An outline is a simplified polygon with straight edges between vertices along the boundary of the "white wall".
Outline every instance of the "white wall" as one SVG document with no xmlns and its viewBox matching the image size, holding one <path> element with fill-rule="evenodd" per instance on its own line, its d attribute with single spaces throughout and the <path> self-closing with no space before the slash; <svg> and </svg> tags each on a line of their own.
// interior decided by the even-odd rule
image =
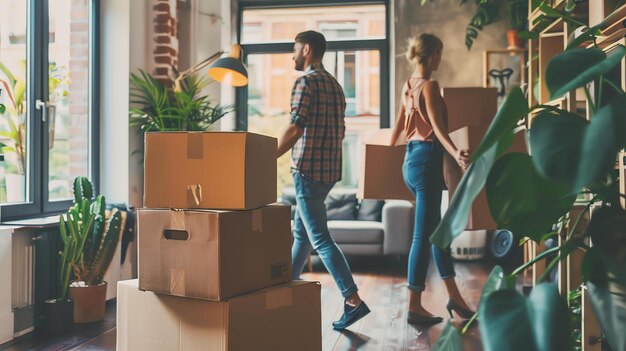
<svg viewBox="0 0 626 351">
<path fill-rule="evenodd" d="M 191 11 L 190 15 L 191 23 L 190 38 L 188 38 L 188 45 L 183 45 L 182 42 L 185 38 L 181 38 L 181 51 L 186 46 L 188 47 L 190 57 L 192 62 L 189 62 L 189 67 L 205 59 L 218 51 L 229 52 L 231 44 L 235 42 L 231 32 L 231 13 L 231 0 L 192 0 Z M 215 82 L 209 85 L 206 92 L 211 98 L 211 102 L 225 104 L 234 104 L 234 96 L 235 89 Z M 214 125 L 215 129 L 232 130 L 235 126 L 234 112 L 228 116 L 223 117 L 220 121 Z M 204 69 L 198 74 L 206 74 L 206 69 Z"/>
<path fill-rule="evenodd" d="M 129 198 L 129 134 L 128 121 L 129 95 L 130 21 L 131 16 L 130 9 L 130 2 L 126 0 L 102 0 L 101 5 L 101 54 L 100 61 L 101 65 L 100 78 L 101 105 L 100 114 L 100 193 L 105 195 L 107 202 L 128 202 Z M 120 252 L 119 246 L 112 263 L 104 278 L 108 283 L 107 295 L 108 299 L 115 297 L 117 281 L 121 279 Z"/>
<path fill-rule="evenodd" d="M 101 56 L 100 89 L 101 93 L 100 126 L 100 192 L 105 195 L 108 202 L 127 202 L 129 197 L 129 168 L 128 164 L 129 136 L 128 120 L 129 100 L 129 87 L 130 19 L 129 3 L 137 1 L 119 0 L 102 0 L 101 5 Z"/>
<path fill-rule="evenodd" d="M 148 20 L 148 17 L 152 12 L 150 1 L 146 0 L 133 0 L 130 4 L 129 10 L 132 18 L 127 36 L 129 39 L 132 50 L 127 54 L 129 57 L 129 71 L 127 74 L 127 82 L 130 73 L 138 73 L 140 69 L 151 73 L 154 67 L 151 53 L 154 49 L 154 43 L 149 36 L 153 23 Z M 136 207 L 141 207 L 143 202 L 143 165 L 142 161 L 143 139 L 141 134 L 139 134 L 137 128 L 130 128 L 128 137 L 129 143 L 129 147 L 126 151 L 126 153 L 129 170 L 128 176 L 129 182 L 128 186 L 129 196 L 128 200 L 130 204 Z M 126 111 L 126 117 L 128 117 L 128 111 Z M 128 91 L 126 97 L 128 100 Z"/>
</svg>

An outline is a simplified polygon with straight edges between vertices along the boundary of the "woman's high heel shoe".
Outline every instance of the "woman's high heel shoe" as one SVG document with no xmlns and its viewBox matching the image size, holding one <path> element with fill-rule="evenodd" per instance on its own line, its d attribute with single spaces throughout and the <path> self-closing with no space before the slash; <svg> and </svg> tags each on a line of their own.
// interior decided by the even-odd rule
<svg viewBox="0 0 626 351">
<path fill-rule="evenodd" d="M 475 313 L 475 312 L 468 309 L 466 309 L 462 307 L 452 300 L 449 300 L 446 306 L 447 309 L 451 319 L 453 316 L 452 312 L 453 310 L 463 319 L 470 319 Z"/>
<path fill-rule="evenodd" d="M 407 322 L 410 324 L 424 325 L 431 324 L 435 324 L 439 323 L 443 321 L 443 317 L 422 315 L 415 313 L 409 311 L 408 314 L 407 318 Z"/>
</svg>

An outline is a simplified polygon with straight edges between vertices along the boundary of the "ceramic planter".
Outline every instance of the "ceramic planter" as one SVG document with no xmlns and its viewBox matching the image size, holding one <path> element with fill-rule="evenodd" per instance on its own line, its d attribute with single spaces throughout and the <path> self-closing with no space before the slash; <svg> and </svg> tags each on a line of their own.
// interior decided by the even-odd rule
<svg viewBox="0 0 626 351">
<path fill-rule="evenodd" d="M 74 305 L 73 300 L 69 299 L 62 300 L 54 299 L 46 300 L 43 305 L 43 319 L 41 324 L 38 329 L 41 334 L 48 335 L 54 335 L 61 334 L 70 330 L 73 324 L 74 310 Z"/>
<path fill-rule="evenodd" d="M 70 286 L 69 290 L 71 298 L 74 300 L 74 323 L 88 323 L 100 321 L 104 319 L 106 298 L 107 284 L 104 283 L 97 286 L 76 287 Z"/>
</svg>

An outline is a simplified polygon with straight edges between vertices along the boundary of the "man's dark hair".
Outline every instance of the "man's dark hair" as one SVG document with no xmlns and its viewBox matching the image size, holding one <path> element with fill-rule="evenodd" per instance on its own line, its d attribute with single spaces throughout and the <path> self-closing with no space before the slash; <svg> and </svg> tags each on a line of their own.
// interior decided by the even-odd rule
<svg viewBox="0 0 626 351">
<path fill-rule="evenodd" d="M 295 41 L 300 43 L 309 45 L 315 58 L 322 58 L 325 52 L 327 47 L 326 42 L 324 35 L 318 32 L 310 30 L 310 31 L 301 32 L 296 36 Z"/>
</svg>

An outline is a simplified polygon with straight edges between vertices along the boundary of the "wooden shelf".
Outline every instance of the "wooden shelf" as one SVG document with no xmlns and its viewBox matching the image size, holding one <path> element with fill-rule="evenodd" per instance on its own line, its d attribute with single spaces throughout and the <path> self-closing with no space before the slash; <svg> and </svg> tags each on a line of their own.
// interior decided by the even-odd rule
<svg viewBox="0 0 626 351">
<path fill-rule="evenodd" d="M 551 100 L 543 78 L 548 62 L 567 48 L 569 36 L 573 29 L 571 24 L 560 19 L 551 20 L 537 8 L 533 9 L 533 0 L 529 0 L 529 27 L 531 31 L 539 32 L 539 38 L 528 41 L 529 57 L 538 59 L 529 61 L 528 76 L 529 87 L 528 96 L 529 107 L 538 103 L 552 106 L 584 116 L 588 114 L 587 97 L 580 90 L 569 92 L 562 98 Z M 626 5 L 617 6 L 618 0 L 592 0 L 577 4 L 572 16 L 591 27 L 601 23 L 602 37 L 597 40 L 597 45 L 608 53 L 619 45 L 626 45 Z M 581 285 L 580 269 L 583 256 L 583 252 L 576 252 L 557 264 L 560 291 L 564 294 Z M 589 341 L 601 336 L 599 325 L 592 313 L 585 288 L 583 287 L 582 301 L 583 305 L 583 323 L 582 327 L 583 351 L 599 351 L 601 344 Z M 620 84 L 626 91 L 626 59 L 623 59 L 620 65 L 606 74 L 604 78 Z M 616 167 L 619 173 L 619 185 L 621 193 L 626 193 L 626 152 L 621 151 L 617 160 Z M 533 242 L 525 246 L 525 261 L 531 260 L 544 250 L 545 246 Z M 537 278 L 547 268 L 543 259 L 532 266 L 533 285 L 537 283 Z M 564 10 L 565 0 L 547 0 L 548 3 L 560 10 Z M 612 95 L 605 91 L 602 99 L 610 99 Z M 536 116 L 536 112 L 529 116 L 529 125 Z M 593 98 L 597 88 L 592 85 L 591 93 Z M 590 47 L 594 43 L 583 43 L 581 47 Z M 626 210 L 626 199 L 622 199 L 621 204 Z M 536 86 L 536 82 L 542 83 Z"/>
<path fill-rule="evenodd" d="M 589 7 L 589 26 L 592 27 L 604 22 L 601 30 L 605 30 L 613 25 L 618 22 L 626 16 L 626 4 L 622 5 L 615 9 L 616 0 L 594 0 L 594 6 Z"/>
<path fill-rule="evenodd" d="M 598 47 L 603 49 L 607 51 L 613 48 L 614 46 L 619 44 L 626 36 L 626 28 L 623 28 L 615 32 L 608 36 L 604 37 L 598 39 L 596 43 Z M 591 44 L 587 47 L 592 47 L 595 45 Z"/>
</svg>

